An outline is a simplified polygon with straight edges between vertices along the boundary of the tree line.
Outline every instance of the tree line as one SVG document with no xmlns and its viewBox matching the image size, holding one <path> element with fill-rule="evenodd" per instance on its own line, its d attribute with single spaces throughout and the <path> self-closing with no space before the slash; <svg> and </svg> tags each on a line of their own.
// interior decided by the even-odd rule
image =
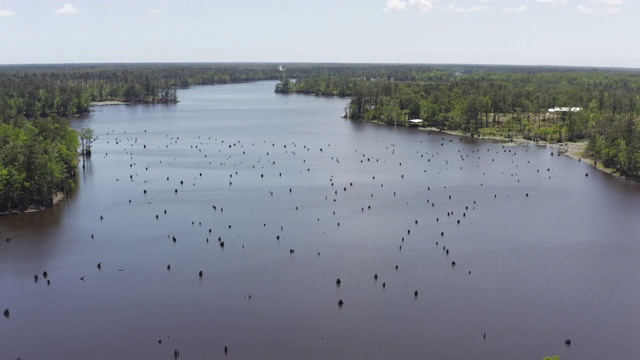
<svg viewBox="0 0 640 360">
<path fill-rule="evenodd" d="M 503 68 L 475 66 L 467 68 L 458 66 L 438 68 L 407 68 L 397 65 L 402 71 L 394 72 L 392 67 L 381 67 L 385 71 L 354 77 L 335 75 L 305 76 L 296 78 L 285 76 L 276 86 L 276 92 L 350 97 L 351 101 L 345 110 L 345 117 L 356 120 L 375 121 L 390 125 L 407 125 L 410 119 L 422 119 L 425 126 L 468 133 L 472 136 L 501 136 L 507 138 L 519 137 L 536 141 L 560 142 L 571 141 L 588 141 L 586 155 L 628 177 L 640 178 L 640 132 L 637 125 L 640 114 L 640 71 L 629 70 L 567 68 L 507 67 Z"/>
<path fill-rule="evenodd" d="M 585 140 L 589 142 L 588 155 L 627 176 L 640 177 L 640 166 L 638 116 L 640 112 L 640 72 L 635 70 L 546 67 L 453 65 L 324 64 L 195 63 L 191 64 L 95 64 L 73 65 L 0 65 L 0 212 L 26 209 L 32 206 L 49 206 L 52 202 L 52 195 L 62 187 L 64 178 L 74 175 L 81 136 L 84 156 L 89 154 L 93 136 L 87 129 L 80 133 L 71 130 L 67 117 L 88 112 L 93 102 L 118 101 L 133 103 L 176 103 L 178 89 L 196 85 L 224 84 L 265 80 L 280 80 L 275 91 L 350 97 L 351 101 L 344 114 L 349 118 L 402 125 L 415 118 L 424 119 L 427 126 L 467 132 L 475 136 L 496 134 L 507 137 L 520 136 L 528 139 L 552 141 Z M 581 111 L 547 112 L 552 107 L 581 107 Z"/>
<path fill-rule="evenodd" d="M 193 85 L 216 84 L 279 79 L 282 72 L 273 64 L 88 64 L 84 65 L 36 65 L 0 66 L 0 213 L 52 206 L 54 194 L 68 185 L 65 180 L 74 175 L 77 166 L 78 148 L 82 143 L 81 156 L 90 156 L 94 137 L 91 128 L 76 132 L 69 127 L 68 117 L 89 112 L 92 102 L 117 101 L 136 103 L 177 103 L 177 89 Z"/>
<path fill-rule="evenodd" d="M 194 85 L 221 84 L 261 80 L 279 79 L 279 72 L 277 66 L 253 65 L 214 65 L 114 64 L 112 65 L 58 65 L 36 66 L 0 66 L 0 119 L 6 120 L 21 117 L 29 119 L 51 115 L 68 116 L 88 112 L 92 102 L 117 101 L 136 103 L 177 103 L 177 89 Z"/>
<path fill-rule="evenodd" d="M 68 120 L 56 115 L 45 118 L 35 118 L 31 120 L 20 119 L 10 124 L 0 122 L 0 213 L 12 211 L 23 211 L 31 207 L 42 207 L 51 206 L 53 202 L 53 194 L 65 188 L 65 179 L 75 174 L 77 163 L 79 141 L 77 133 L 69 127 Z"/>
</svg>

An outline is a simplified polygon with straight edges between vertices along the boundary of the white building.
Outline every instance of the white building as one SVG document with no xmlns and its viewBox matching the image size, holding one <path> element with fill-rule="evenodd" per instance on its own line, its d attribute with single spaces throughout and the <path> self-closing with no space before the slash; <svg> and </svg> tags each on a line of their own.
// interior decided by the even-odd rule
<svg viewBox="0 0 640 360">
<path fill-rule="evenodd" d="M 554 108 L 548 109 L 548 112 L 554 114 L 552 113 L 561 112 L 577 112 L 581 110 L 582 110 L 582 108 L 576 107 L 556 107 Z"/>
</svg>

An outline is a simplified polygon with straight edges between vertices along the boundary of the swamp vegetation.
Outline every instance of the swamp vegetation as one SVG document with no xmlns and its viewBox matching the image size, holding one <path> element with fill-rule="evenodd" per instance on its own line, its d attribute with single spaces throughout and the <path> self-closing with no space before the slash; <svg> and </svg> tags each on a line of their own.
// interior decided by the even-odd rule
<svg viewBox="0 0 640 360">
<path fill-rule="evenodd" d="M 403 66 L 397 65 L 339 75 L 306 76 L 291 80 L 285 78 L 277 85 L 276 92 L 313 94 L 325 96 L 343 96 L 352 98 L 344 116 L 350 119 L 380 122 L 385 124 L 406 126 L 411 118 L 424 120 L 424 126 L 478 136 L 493 136 L 556 143 L 582 141 L 588 142 L 584 156 L 615 170 L 624 176 L 638 179 L 640 175 L 640 131 L 637 126 L 640 113 L 640 72 L 628 70 L 536 67 L 426 66 Z"/>
<path fill-rule="evenodd" d="M 245 64 L 140 64 L 20 65 L 0 66 L 0 212 L 23 211 L 33 207 L 51 206 L 54 193 L 64 188 L 63 180 L 75 173 L 80 135 L 83 144 L 82 155 L 89 155 L 93 134 L 79 134 L 70 128 L 66 118 L 89 112 L 92 103 L 108 101 L 156 104 L 178 102 L 177 89 L 197 85 L 224 84 L 263 80 L 280 80 L 274 91 L 281 93 L 298 93 L 352 97 L 344 115 L 350 119 L 373 121 L 394 125 L 406 125 L 409 119 L 424 119 L 425 125 L 444 130 L 460 131 L 476 136 L 519 137 L 550 142 L 589 141 L 585 155 L 631 179 L 640 177 L 640 131 L 637 124 L 640 111 L 640 70 L 609 69 L 450 65 L 305 64 Z M 558 107 L 580 108 L 580 111 L 547 111 Z"/>
</svg>

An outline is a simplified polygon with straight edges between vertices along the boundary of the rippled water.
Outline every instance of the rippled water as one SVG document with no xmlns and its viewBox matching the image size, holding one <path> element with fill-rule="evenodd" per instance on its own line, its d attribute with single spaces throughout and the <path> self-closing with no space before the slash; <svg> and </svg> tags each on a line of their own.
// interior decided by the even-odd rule
<svg viewBox="0 0 640 360">
<path fill-rule="evenodd" d="M 273 94 L 273 81 L 246 84 L 199 87 L 181 91 L 179 105 L 101 107 L 86 118 L 74 120 L 73 127 L 92 126 L 98 136 L 91 161 L 79 173 L 75 192 L 68 200 L 48 211 L 0 218 L 0 311 L 9 308 L 11 316 L 0 318 L 0 359 L 172 359 L 177 348 L 182 359 L 536 359 L 557 354 L 563 359 L 631 359 L 640 355 L 640 185 L 600 173 L 578 161 L 551 155 L 553 148 L 517 147 L 437 133 L 341 120 L 347 99 Z M 48 271 L 49 286 L 41 274 Z"/>
</svg>

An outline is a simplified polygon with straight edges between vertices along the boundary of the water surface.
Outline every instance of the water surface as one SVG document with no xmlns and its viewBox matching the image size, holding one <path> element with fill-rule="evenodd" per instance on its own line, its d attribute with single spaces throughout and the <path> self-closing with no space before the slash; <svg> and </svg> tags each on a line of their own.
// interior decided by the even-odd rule
<svg viewBox="0 0 640 360">
<path fill-rule="evenodd" d="M 73 120 L 73 127 L 91 126 L 97 135 L 92 158 L 79 172 L 75 193 L 60 205 L 42 212 L 0 218 L 0 309 L 10 308 L 10 317 L 0 319 L 0 359 L 171 359 L 176 348 L 182 359 L 226 358 L 222 348 L 229 346 L 229 359 L 536 359 L 557 354 L 563 359 L 631 359 L 640 355 L 640 242 L 640 186 L 599 172 L 578 161 L 551 155 L 553 148 L 517 147 L 438 133 L 341 120 L 347 99 L 273 94 L 274 82 L 195 87 L 181 92 L 179 105 L 98 107 L 89 117 Z M 47 270 L 51 285 L 41 276 Z"/>
</svg>

